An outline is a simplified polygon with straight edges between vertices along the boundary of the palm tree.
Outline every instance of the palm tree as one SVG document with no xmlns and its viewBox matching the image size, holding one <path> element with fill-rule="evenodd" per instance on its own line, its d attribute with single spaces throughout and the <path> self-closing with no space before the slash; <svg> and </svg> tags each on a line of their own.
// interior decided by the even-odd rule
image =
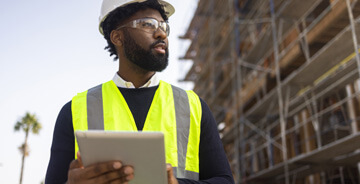
<svg viewBox="0 0 360 184">
<path fill-rule="evenodd" d="M 34 134 L 38 134 L 41 128 L 41 125 L 38 120 L 35 114 L 31 114 L 28 112 L 27 112 L 24 117 L 21 118 L 21 120 L 16 122 L 14 129 L 17 131 L 23 130 L 25 133 L 25 140 L 23 144 L 19 147 L 19 149 L 22 154 L 22 163 L 21 167 L 20 184 L 22 184 L 23 172 L 24 167 L 24 163 L 25 157 L 29 155 L 29 148 L 27 142 L 28 142 L 28 138 L 30 131 Z"/>
</svg>

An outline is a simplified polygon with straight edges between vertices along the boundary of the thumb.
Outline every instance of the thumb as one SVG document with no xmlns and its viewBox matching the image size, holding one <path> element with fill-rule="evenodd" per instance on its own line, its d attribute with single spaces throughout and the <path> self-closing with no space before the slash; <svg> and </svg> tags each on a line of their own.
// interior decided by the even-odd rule
<svg viewBox="0 0 360 184">
<path fill-rule="evenodd" d="M 173 171 L 172 166 L 171 164 L 166 164 L 166 168 L 168 176 L 171 175 L 173 175 Z"/>
<path fill-rule="evenodd" d="M 178 184 L 178 182 L 173 173 L 173 169 L 171 164 L 167 164 L 166 167 L 168 179 L 168 183 L 171 184 Z"/>
<path fill-rule="evenodd" d="M 84 168 L 82 162 L 80 154 L 80 152 L 77 152 L 77 155 L 78 159 L 74 160 L 70 163 L 70 165 L 69 169 L 72 170 L 70 169 L 80 168 Z"/>
<path fill-rule="evenodd" d="M 83 164 L 80 152 L 78 150 L 77 154 L 77 158 L 79 159 L 76 159 L 80 161 L 79 162 L 82 168 L 83 166 Z"/>
</svg>

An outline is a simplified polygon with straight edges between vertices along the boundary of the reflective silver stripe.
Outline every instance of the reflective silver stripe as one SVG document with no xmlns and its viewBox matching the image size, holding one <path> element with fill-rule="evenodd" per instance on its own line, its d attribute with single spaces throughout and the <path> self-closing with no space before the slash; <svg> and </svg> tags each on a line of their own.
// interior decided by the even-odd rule
<svg viewBox="0 0 360 184">
<path fill-rule="evenodd" d="M 87 113 L 88 129 L 91 130 L 104 130 L 104 124 L 103 109 L 102 90 L 102 85 L 98 85 L 98 86 L 92 88 L 88 90 L 87 97 Z"/>
<path fill-rule="evenodd" d="M 177 87 L 173 86 L 172 86 L 174 101 L 176 117 L 177 131 L 177 138 L 178 160 L 178 167 L 175 172 L 177 177 L 180 178 L 186 178 L 185 173 L 186 156 L 188 143 L 189 134 L 190 126 L 190 107 L 188 97 L 186 91 Z"/>
<path fill-rule="evenodd" d="M 199 180 L 199 173 L 194 172 L 185 170 L 184 175 L 184 177 L 182 178 L 191 179 L 197 181 Z M 176 175 L 176 172 L 177 174 L 179 169 L 175 167 L 173 167 L 173 172 L 176 178 L 181 178 Z"/>
</svg>

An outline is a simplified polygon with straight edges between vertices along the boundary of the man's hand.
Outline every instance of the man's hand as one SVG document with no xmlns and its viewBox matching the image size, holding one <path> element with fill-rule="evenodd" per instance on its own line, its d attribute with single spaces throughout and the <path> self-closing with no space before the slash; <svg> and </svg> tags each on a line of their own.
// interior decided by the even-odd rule
<svg viewBox="0 0 360 184">
<path fill-rule="evenodd" d="M 173 173 L 173 169 L 171 165 L 172 164 L 167 164 L 167 168 L 166 166 L 168 179 L 168 184 L 178 184 L 178 182 Z"/>
<path fill-rule="evenodd" d="M 67 184 L 101 184 L 105 183 L 116 184 L 126 184 L 134 178 L 134 169 L 130 166 L 123 166 L 120 161 L 113 161 L 95 164 L 85 168 L 82 163 L 80 153 L 78 153 L 78 159 L 71 162 L 68 174 L 68 179 Z"/>
</svg>

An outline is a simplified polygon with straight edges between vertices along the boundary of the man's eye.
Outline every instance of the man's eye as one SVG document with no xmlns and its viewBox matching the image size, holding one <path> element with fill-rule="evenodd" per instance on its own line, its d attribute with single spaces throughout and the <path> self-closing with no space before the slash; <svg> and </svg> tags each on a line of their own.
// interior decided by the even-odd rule
<svg viewBox="0 0 360 184">
<path fill-rule="evenodd" d="M 141 24 L 143 25 L 141 26 L 146 27 L 153 27 L 153 24 L 148 22 L 145 22 Z"/>
</svg>

